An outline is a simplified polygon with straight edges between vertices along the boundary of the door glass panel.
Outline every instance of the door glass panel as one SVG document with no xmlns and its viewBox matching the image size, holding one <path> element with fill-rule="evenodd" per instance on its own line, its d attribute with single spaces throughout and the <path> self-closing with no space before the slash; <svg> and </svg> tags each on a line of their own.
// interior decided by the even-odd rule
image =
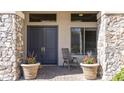
<svg viewBox="0 0 124 93">
<path fill-rule="evenodd" d="M 37 22 L 50 21 L 56 21 L 56 14 L 29 14 L 29 21 L 32 22 Z"/>
<path fill-rule="evenodd" d="M 96 29 L 90 28 L 86 28 L 85 31 L 85 53 L 89 52 L 87 51 L 92 51 L 93 55 L 96 55 Z"/>
<path fill-rule="evenodd" d="M 85 46 L 84 42 L 85 36 L 84 37 L 85 31 L 84 33 L 84 28 L 81 28 L 81 33 L 80 37 L 81 35 L 80 42 L 81 42 L 80 47 L 80 52 L 81 50 L 80 54 L 84 54 L 85 53 L 84 49 L 85 47 L 84 44 Z"/>
<path fill-rule="evenodd" d="M 84 22 L 97 22 L 97 18 L 96 15 L 98 14 L 94 13 L 72 13 L 71 16 L 71 21 L 73 22 L 77 21 Z"/>
<path fill-rule="evenodd" d="M 79 28 L 72 28 L 71 31 L 71 52 L 74 53 L 79 54 L 80 52 L 80 37 L 81 29 Z"/>
</svg>

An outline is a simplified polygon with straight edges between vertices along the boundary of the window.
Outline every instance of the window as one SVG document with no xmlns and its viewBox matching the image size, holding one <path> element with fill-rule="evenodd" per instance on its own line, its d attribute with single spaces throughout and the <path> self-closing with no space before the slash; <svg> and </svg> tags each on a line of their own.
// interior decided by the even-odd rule
<svg viewBox="0 0 124 93">
<path fill-rule="evenodd" d="M 82 14 L 84 13 L 72 13 L 71 16 L 71 21 L 75 21 L 86 22 L 97 22 L 97 20 L 96 15 L 98 14 L 93 13 L 85 14 L 87 13 Z"/>
<path fill-rule="evenodd" d="M 85 29 L 85 53 L 87 53 L 87 51 L 92 51 L 93 54 L 96 54 L 96 30 L 94 29 L 87 29 L 89 28 Z"/>
<path fill-rule="evenodd" d="M 80 32 L 81 32 L 79 28 L 74 28 L 76 29 L 72 29 L 71 36 L 72 37 L 71 40 L 72 41 L 71 44 L 73 47 L 72 46 L 72 51 L 75 53 L 80 53 Z"/>
<path fill-rule="evenodd" d="M 36 22 L 49 21 L 56 21 L 56 14 L 29 14 L 29 21 L 32 22 Z"/>
<path fill-rule="evenodd" d="M 96 28 L 77 28 L 73 27 L 75 28 L 71 28 L 71 52 L 75 54 L 85 54 L 89 51 L 92 51 L 93 55 L 96 55 Z"/>
</svg>

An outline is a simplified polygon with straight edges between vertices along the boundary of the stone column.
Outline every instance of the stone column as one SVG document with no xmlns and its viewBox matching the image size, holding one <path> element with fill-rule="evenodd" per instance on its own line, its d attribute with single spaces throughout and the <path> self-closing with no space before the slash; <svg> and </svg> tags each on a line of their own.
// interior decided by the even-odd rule
<svg viewBox="0 0 124 93">
<path fill-rule="evenodd" d="M 16 14 L 16 12 L 12 12 L 10 13 L 0 13 L 0 80 L 18 80 L 20 76 L 20 64 L 23 57 L 22 55 L 24 51 L 23 50 L 24 45 L 23 44 L 23 18 Z"/>
<path fill-rule="evenodd" d="M 102 12 L 101 11 L 98 15 L 98 23 L 97 21 L 98 27 L 98 32 L 97 49 L 97 56 L 98 54 L 97 58 L 98 62 L 99 63 L 101 64 L 100 75 L 101 75 L 103 80 L 112 80 L 112 77 L 119 71 L 120 71 L 121 66 L 124 64 L 124 13 L 114 12 L 115 13 L 107 12 L 102 14 Z"/>
</svg>

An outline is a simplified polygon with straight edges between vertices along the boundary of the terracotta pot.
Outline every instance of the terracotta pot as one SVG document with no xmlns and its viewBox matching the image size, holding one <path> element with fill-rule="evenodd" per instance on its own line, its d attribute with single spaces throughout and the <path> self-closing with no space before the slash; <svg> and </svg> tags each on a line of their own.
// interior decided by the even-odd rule
<svg viewBox="0 0 124 93">
<path fill-rule="evenodd" d="M 80 64 L 83 70 L 84 75 L 85 79 L 89 80 L 93 80 L 97 78 L 97 71 L 99 64 L 81 64 L 83 63 Z"/>
<path fill-rule="evenodd" d="M 35 63 L 37 64 L 21 64 L 22 68 L 23 68 L 24 78 L 28 80 L 33 79 L 35 79 L 37 76 L 38 69 L 40 65 L 40 63 Z"/>
</svg>

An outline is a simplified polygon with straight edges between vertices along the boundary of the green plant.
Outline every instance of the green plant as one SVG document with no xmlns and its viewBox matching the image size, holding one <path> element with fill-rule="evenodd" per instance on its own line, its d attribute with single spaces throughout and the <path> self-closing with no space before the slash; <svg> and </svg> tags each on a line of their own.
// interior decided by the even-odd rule
<svg viewBox="0 0 124 93">
<path fill-rule="evenodd" d="M 93 64 L 93 58 L 92 57 L 88 58 L 89 59 L 85 62 L 88 64 Z"/>
<path fill-rule="evenodd" d="M 92 64 L 96 63 L 96 58 L 95 57 L 86 55 L 85 57 L 84 55 L 83 62 L 86 64 Z"/>
<path fill-rule="evenodd" d="M 124 81 L 124 68 L 122 68 L 121 71 L 116 74 L 112 79 L 112 81 Z"/>
<path fill-rule="evenodd" d="M 27 58 L 27 63 L 30 64 L 34 64 L 38 61 L 36 61 L 36 56 L 34 56 L 34 52 L 29 56 Z"/>
<path fill-rule="evenodd" d="M 92 57 L 92 51 L 87 51 L 87 56 L 86 54 L 83 58 L 83 63 L 86 64 L 95 64 L 96 63 L 96 59 L 93 55 Z"/>
</svg>

